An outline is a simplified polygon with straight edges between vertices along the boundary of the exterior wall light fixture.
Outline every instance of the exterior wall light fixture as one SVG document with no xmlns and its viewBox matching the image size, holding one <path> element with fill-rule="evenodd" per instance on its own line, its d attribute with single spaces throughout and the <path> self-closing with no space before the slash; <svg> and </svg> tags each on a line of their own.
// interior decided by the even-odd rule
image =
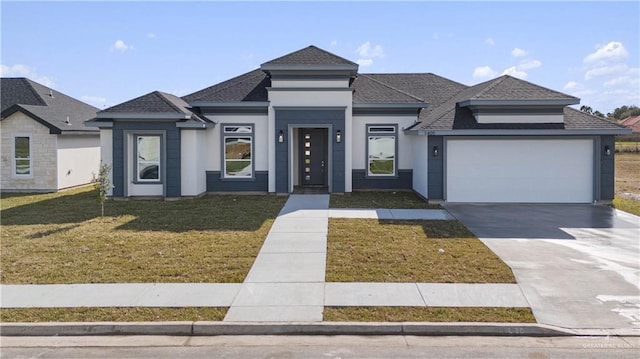
<svg viewBox="0 0 640 359">
<path fill-rule="evenodd" d="M 284 135 L 283 130 L 280 130 L 278 134 L 278 141 L 279 143 L 283 143 L 284 141 Z"/>
<path fill-rule="evenodd" d="M 439 150 L 438 146 L 433 146 L 433 156 L 436 157 L 439 155 Z"/>
<path fill-rule="evenodd" d="M 341 130 L 337 130 L 336 133 L 336 141 L 337 143 L 341 143 L 342 139 L 342 135 Z"/>
<path fill-rule="evenodd" d="M 609 146 L 605 146 L 604 148 L 604 152 L 606 156 L 610 156 L 611 154 L 611 150 Z"/>
</svg>

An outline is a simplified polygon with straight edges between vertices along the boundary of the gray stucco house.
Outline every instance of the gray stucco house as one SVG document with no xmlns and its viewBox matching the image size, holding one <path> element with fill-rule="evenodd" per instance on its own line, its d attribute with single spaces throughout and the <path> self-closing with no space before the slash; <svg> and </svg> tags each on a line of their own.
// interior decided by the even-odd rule
<svg viewBox="0 0 640 359">
<path fill-rule="evenodd" d="M 614 136 L 630 132 L 614 123 L 567 107 L 580 103 L 578 98 L 505 75 L 470 87 L 430 73 L 358 74 L 358 64 L 313 46 L 300 50 L 262 64 L 260 68 L 180 98 L 166 93 L 154 92 L 101 111 L 86 124 L 100 128 L 102 161 L 113 165 L 113 197 L 188 197 L 214 192 L 251 192 L 285 194 L 307 188 L 333 193 L 345 193 L 361 190 L 411 190 L 430 200 L 454 202 L 520 202 L 587 203 L 612 200 L 614 193 Z"/>
</svg>

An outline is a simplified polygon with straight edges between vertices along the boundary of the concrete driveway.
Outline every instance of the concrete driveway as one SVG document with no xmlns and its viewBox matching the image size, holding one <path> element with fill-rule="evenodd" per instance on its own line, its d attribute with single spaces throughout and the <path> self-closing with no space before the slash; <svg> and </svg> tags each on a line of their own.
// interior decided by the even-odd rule
<svg viewBox="0 0 640 359">
<path fill-rule="evenodd" d="M 525 204 L 447 204 L 446 209 L 461 221 L 504 261 L 511 267 L 539 323 L 569 328 L 611 328 L 640 330 L 640 218 L 608 207 L 587 205 Z"/>
</svg>

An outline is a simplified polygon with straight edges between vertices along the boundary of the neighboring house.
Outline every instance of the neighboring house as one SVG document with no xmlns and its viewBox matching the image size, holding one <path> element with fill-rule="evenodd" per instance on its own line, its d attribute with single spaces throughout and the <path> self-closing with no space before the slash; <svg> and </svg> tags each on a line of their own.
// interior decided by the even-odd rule
<svg viewBox="0 0 640 359">
<path fill-rule="evenodd" d="M 99 131 L 84 125 L 85 120 L 94 118 L 98 109 L 26 78 L 1 78 L 1 115 L 0 119 L 1 143 L 1 175 L 0 190 L 5 191 L 38 192 L 52 192 L 62 189 L 86 184 L 91 181 L 93 173 L 97 173 L 100 161 L 100 150 Z"/>
<path fill-rule="evenodd" d="M 346 193 L 359 190 L 412 190 L 430 200 L 457 202 L 547 202 L 588 203 L 612 200 L 614 192 L 614 135 L 631 132 L 618 125 L 568 107 L 580 103 L 577 98 L 508 76 L 504 76 L 470 87 L 429 73 L 405 74 L 359 74 L 357 64 L 315 47 L 311 46 L 262 64 L 255 70 L 180 98 L 164 93 L 154 92 L 99 112 L 88 124 L 101 129 L 102 160 L 113 164 L 113 197 L 155 196 L 170 197 L 196 196 L 209 192 L 256 192 L 285 194 L 309 187 L 332 193 Z"/>
<path fill-rule="evenodd" d="M 631 129 L 633 133 L 640 133 L 640 116 L 632 116 L 624 119 L 619 122 L 620 125 Z"/>
</svg>

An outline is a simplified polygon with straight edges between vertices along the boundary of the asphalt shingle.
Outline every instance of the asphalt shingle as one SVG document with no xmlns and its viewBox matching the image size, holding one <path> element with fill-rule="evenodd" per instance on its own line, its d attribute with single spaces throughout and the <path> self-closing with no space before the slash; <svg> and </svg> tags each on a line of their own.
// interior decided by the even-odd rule
<svg viewBox="0 0 640 359">
<path fill-rule="evenodd" d="M 277 58 L 262 64 L 262 66 L 275 65 L 352 65 L 357 67 L 357 64 L 341 57 L 321 49 L 312 45 L 305 48 Z"/>
<path fill-rule="evenodd" d="M 257 69 L 252 71 L 212 86 L 182 97 L 183 100 L 190 103 L 195 102 L 264 102 L 268 101 L 267 87 L 271 87 L 271 81 L 262 70 Z"/>
</svg>

